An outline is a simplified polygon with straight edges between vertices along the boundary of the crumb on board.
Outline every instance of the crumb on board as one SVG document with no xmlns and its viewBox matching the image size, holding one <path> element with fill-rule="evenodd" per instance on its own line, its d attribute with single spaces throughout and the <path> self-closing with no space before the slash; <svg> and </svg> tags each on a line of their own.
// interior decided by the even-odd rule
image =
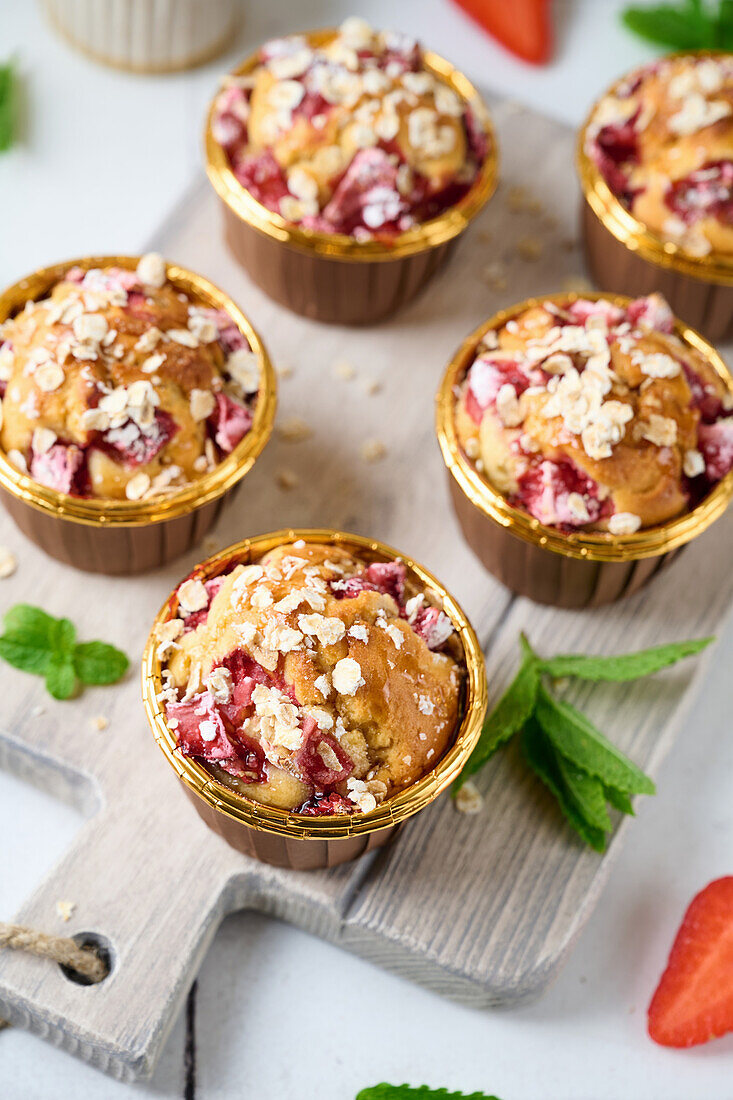
<svg viewBox="0 0 733 1100">
<path fill-rule="evenodd" d="M 68 900 L 58 900 L 56 903 L 56 911 L 58 915 L 63 921 L 68 922 L 76 909 L 76 903 Z"/>
<path fill-rule="evenodd" d="M 387 448 L 379 439 L 373 439 L 365 442 L 362 447 L 361 451 L 362 457 L 366 462 L 376 462 L 381 460 L 387 455 Z"/>
<path fill-rule="evenodd" d="M 98 731 L 101 731 L 105 729 L 109 726 L 109 721 L 107 717 L 103 715 L 98 715 L 90 718 L 90 724 L 92 728 Z"/>
<path fill-rule="evenodd" d="M 0 579 L 5 579 L 13 575 L 17 568 L 17 559 L 10 549 L 4 546 L 0 546 Z"/>
<path fill-rule="evenodd" d="M 285 491 L 289 491 L 295 489 L 299 483 L 296 475 L 293 471 L 286 469 L 282 469 L 276 473 L 276 482 L 279 488 Z"/>
<path fill-rule="evenodd" d="M 458 811 L 467 815 L 475 815 L 482 811 L 483 803 L 483 798 L 474 783 L 469 779 L 460 789 L 457 793 L 455 799 L 455 806 Z"/>
<path fill-rule="evenodd" d="M 309 438 L 312 434 L 312 430 L 306 421 L 296 415 L 283 420 L 277 427 L 278 433 L 284 441 L 295 443 L 303 441 Z"/>
</svg>

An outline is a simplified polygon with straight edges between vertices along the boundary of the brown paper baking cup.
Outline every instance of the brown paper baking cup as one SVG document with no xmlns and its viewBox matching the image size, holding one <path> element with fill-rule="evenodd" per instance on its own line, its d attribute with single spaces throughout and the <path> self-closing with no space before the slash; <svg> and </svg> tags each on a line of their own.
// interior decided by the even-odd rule
<svg viewBox="0 0 733 1100">
<path fill-rule="evenodd" d="M 694 509 L 662 525 L 620 537 L 604 532 L 565 532 L 543 524 L 523 510 L 513 507 L 476 469 L 459 444 L 455 423 L 456 392 L 473 360 L 478 346 L 489 330 L 497 330 L 524 311 L 548 301 L 561 306 L 581 298 L 595 300 L 604 299 L 625 308 L 632 299 L 627 296 L 595 293 L 579 294 L 562 293 L 529 299 L 500 312 L 477 328 L 458 349 L 445 374 L 436 398 L 436 431 L 449 477 L 450 494 L 465 540 L 488 571 L 510 589 L 537 602 L 569 609 L 580 609 L 609 603 L 639 590 L 674 559 L 689 541 L 703 532 L 725 511 L 733 495 L 733 471 L 729 472 Z M 674 329 L 681 341 L 704 355 L 733 395 L 733 379 L 721 357 L 701 335 L 678 320 Z"/>
<path fill-rule="evenodd" d="M 175 287 L 208 306 L 226 311 L 245 336 L 258 358 L 261 382 L 251 429 L 230 454 L 200 479 L 169 495 L 138 501 L 78 498 L 44 486 L 14 467 L 0 449 L 0 493 L 3 503 L 20 529 L 49 555 L 80 569 L 112 575 L 140 573 L 163 565 L 191 549 L 209 531 L 266 444 L 272 430 L 276 404 L 276 378 L 263 342 L 247 318 L 228 296 L 204 278 L 177 265 L 167 264 L 168 279 Z M 86 268 L 113 266 L 135 269 L 141 257 L 92 256 L 42 268 L 6 289 L 0 296 L 0 324 L 17 312 L 29 301 L 43 298 L 71 266 Z"/>
<path fill-rule="evenodd" d="M 43 0 L 43 7 L 51 24 L 69 44 L 94 60 L 111 67 L 139 73 L 163 73 L 187 69 L 202 64 L 222 52 L 230 39 L 237 17 L 236 0 Z"/>
<path fill-rule="evenodd" d="M 578 136 L 576 162 L 583 195 L 581 206 L 581 231 L 587 263 L 592 278 L 601 289 L 638 297 L 658 290 L 663 294 L 676 314 L 713 341 L 724 341 L 733 338 L 733 256 L 713 252 L 706 256 L 693 256 L 681 247 L 658 236 L 628 211 L 613 193 L 585 149 L 587 129 L 600 100 L 592 108 Z M 684 55 L 709 56 L 728 56 L 715 51 L 686 51 Z M 613 93 L 627 78 L 623 77 L 612 85 L 601 98 Z"/>
<path fill-rule="evenodd" d="M 493 194 L 498 178 L 498 152 L 496 138 L 489 114 L 472 83 L 446 60 L 428 51 L 424 56 L 425 67 L 451 87 L 472 108 L 488 139 L 488 154 L 471 189 L 457 204 L 430 220 L 400 235 L 390 244 L 304 229 L 288 222 L 262 205 L 239 183 L 229 165 L 225 151 L 212 135 L 215 99 L 210 108 L 205 131 L 205 146 L 208 176 L 222 203 L 225 240 L 252 280 L 273 299 L 301 315 L 326 323 L 371 324 L 392 314 L 417 295 L 448 258 L 458 238 Z M 306 36 L 312 45 L 323 44 L 337 32 L 330 29 L 311 32 Z M 235 76 L 252 72 L 260 62 L 256 52 L 234 71 Z"/>
<path fill-rule="evenodd" d="M 156 655 L 158 626 L 178 611 L 175 590 L 157 614 L 142 659 L 142 692 L 147 717 L 157 743 L 205 822 L 235 849 L 260 861 L 298 870 L 331 867 L 386 844 L 404 821 L 430 804 L 459 774 L 478 741 L 487 704 L 487 688 L 483 655 L 475 634 L 460 606 L 428 570 L 384 543 L 330 529 L 282 530 L 246 540 L 227 548 L 199 565 L 193 575 L 203 580 L 217 575 L 233 563 L 257 561 L 272 548 L 300 539 L 310 543 L 324 543 L 339 547 L 366 560 L 402 560 L 412 578 L 440 600 L 462 644 L 467 672 L 460 722 L 453 744 L 433 768 L 417 782 L 376 807 L 372 812 L 316 817 L 308 817 L 256 802 L 217 781 L 200 763 L 177 752 L 175 734 L 168 727 L 158 696 L 162 688 L 161 663 Z"/>
</svg>

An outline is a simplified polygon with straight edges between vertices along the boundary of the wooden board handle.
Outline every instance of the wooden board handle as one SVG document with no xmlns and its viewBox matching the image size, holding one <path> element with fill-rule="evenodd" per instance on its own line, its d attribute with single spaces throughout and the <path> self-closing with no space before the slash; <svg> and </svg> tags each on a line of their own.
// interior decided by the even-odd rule
<svg viewBox="0 0 733 1100">
<path fill-rule="evenodd" d="M 231 854 L 225 845 L 199 822 L 181 792 L 169 792 L 164 800 L 147 799 L 138 775 L 130 774 L 113 806 L 107 806 L 84 825 L 68 853 L 15 918 L 19 923 L 54 934 L 77 936 L 89 932 L 110 950 L 112 966 L 109 976 L 97 986 L 83 986 L 67 978 L 56 963 L 10 950 L 0 953 L 0 1015 L 43 1035 L 51 1033 L 58 1044 L 83 1056 L 88 1061 L 124 1079 L 148 1075 L 224 912 L 224 890 L 231 876 Z M 55 909 L 59 899 L 75 903 L 73 917 L 65 923 Z"/>
</svg>

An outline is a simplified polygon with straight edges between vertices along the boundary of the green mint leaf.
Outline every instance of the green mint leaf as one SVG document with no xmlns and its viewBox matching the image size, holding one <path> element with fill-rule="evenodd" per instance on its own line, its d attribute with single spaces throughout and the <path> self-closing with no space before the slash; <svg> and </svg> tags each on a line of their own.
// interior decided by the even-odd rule
<svg viewBox="0 0 733 1100">
<path fill-rule="evenodd" d="M 699 3 L 689 1 L 680 5 L 664 4 L 654 7 L 628 7 L 622 14 L 622 21 L 630 31 L 653 43 L 679 50 L 688 50 L 715 47 L 717 22 Z"/>
<path fill-rule="evenodd" d="M 411 1087 L 407 1085 L 396 1086 L 383 1083 L 363 1089 L 357 1094 L 356 1100 L 498 1100 L 497 1096 L 490 1096 L 482 1092 L 473 1092 L 469 1095 L 459 1091 L 450 1091 L 444 1088 L 432 1089 L 426 1086 Z"/>
<path fill-rule="evenodd" d="M 6 635 L 21 635 L 26 642 L 40 647 L 53 648 L 55 636 L 57 620 L 39 608 L 22 603 L 13 606 L 5 614 L 3 619 Z"/>
<path fill-rule="evenodd" d="M 656 789 L 650 778 L 599 732 L 582 713 L 567 703 L 556 700 L 541 684 L 537 696 L 537 718 L 555 749 L 577 767 L 597 777 L 605 784 L 628 793 L 654 794 Z"/>
<path fill-rule="evenodd" d="M 617 810 L 625 814 L 634 816 L 634 809 L 628 794 L 615 788 L 604 785 L 604 791 L 607 802 Z"/>
<path fill-rule="evenodd" d="M 129 661 L 125 654 L 113 646 L 99 641 L 94 641 L 76 645 L 73 652 L 73 665 L 80 680 L 84 683 L 94 685 L 102 685 L 114 683 L 122 677 L 129 666 Z"/>
<path fill-rule="evenodd" d="M 607 810 L 604 788 L 600 780 L 577 767 L 559 753 L 555 753 L 555 760 L 566 790 L 579 812 L 589 825 L 609 833 L 612 829 L 612 823 Z"/>
<path fill-rule="evenodd" d="M 28 604 L 17 604 L 4 614 L 5 633 L 0 638 L 0 657 L 16 668 L 45 677 L 47 690 L 57 699 L 68 699 L 75 691 L 77 678 L 88 684 L 108 684 L 119 680 L 129 665 L 126 655 L 112 645 L 99 641 L 76 644 L 76 628 L 68 618 L 56 619 L 41 609 Z"/>
<path fill-rule="evenodd" d="M 587 844 L 599 852 L 605 851 L 606 839 L 604 830 L 588 823 L 570 796 L 564 782 L 553 747 L 536 720 L 532 717 L 524 726 L 521 741 L 521 748 L 525 759 L 530 767 L 555 797 L 566 820 Z"/>
<path fill-rule="evenodd" d="M 4 152 L 12 146 L 14 137 L 15 107 L 16 94 L 15 96 L 16 75 L 13 62 L 10 61 L 0 65 L 0 152 Z"/>
<path fill-rule="evenodd" d="M 68 699 L 74 692 L 76 685 L 76 676 L 71 658 L 67 655 L 63 656 L 55 656 L 51 657 L 45 672 L 45 681 L 48 692 L 55 698 L 59 700 Z"/>
<path fill-rule="evenodd" d="M 591 681 L 623 682 L 642 678 L 674 664 L 684 658 L 699 653 L 713 641 L 713 636 L 657 646 L 625 655 L 607 656 L 562 655 L 539 661 L 540 670 L 554 678 L 573 677 Z"/>
<path fill-rule="evenodd" d="M 6 634 L 0 637 L 0 657 L 15 668 L 34 674 L 44 675 L 51 659 L 52 655 L 49 649 L 37 646 L 20 635 L 16 634 Z"/>
<path fill-rule="evenodd" d="M 534 708 L 539 682 L 539 678 L 536 661 L 530 651 L 525 657 L 517 675 L 492 711 L 485 720 L 480 738 L 470 758 L 454 785 L 454 791 L 459 790 L 468 777 L 480 769 L 501 746 L 520 730 Z"/>
</svg>

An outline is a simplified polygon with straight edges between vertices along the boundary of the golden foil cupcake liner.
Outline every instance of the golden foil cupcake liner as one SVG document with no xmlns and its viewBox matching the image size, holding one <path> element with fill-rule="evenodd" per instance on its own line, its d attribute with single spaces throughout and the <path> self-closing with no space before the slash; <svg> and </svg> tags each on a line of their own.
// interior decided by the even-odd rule
<svg viewBox="0 0 733 1100">
<path fill-rule="evenodd" d="M 456 392 L 475 357 L 478 346 L 489 330 L 497 330 L 526 310 L 550 302 L 561 306 L 579 299 L 607 300 L 625 309 L 632 299 L 627 296 L 596 293 L 579 294 L 563 293 L 529 299 L 500 312 L 478 327 L 462 344 L 449 364 L 436 398 L 436 430 L 447 472 L 453 505 L 465 540 L 485 567 L 508 588 L 539 603 L 575 609 L 604 605 L 639 590 L 673 559 L 690 540 L 698 536 L 723 514 L 733 495 L 733 471 L 727 474 L 694 509 L 664 524 L 619 537 L 605 532 L 575 531 L 569 534 L 541 523 L 527 512 L 515 507 L 479 473 L 459 444 L 455 423 Z M 696 331 L 676 319 L 675 333 L 683 342 L 705 356 L 733 395 L 733 378 L 716 350 Z"/>
<path fill-rule="evenodd" d="M 187 69 L 201 64 L 221 53 L 229 42 L 237 17 L 236 0 L 44 0 L 43 6 L 52 25 L 71 45 L 96 61 L 115 68 L 144 73 L 161 73 Z"/>
<path fill-rule="evenodd" d="M 352 237 L 304 229 L 290 223 L 258 202 L 236 179 L 224 150 L 214 137 L 212 127 L 216 100 L 211 103 L 205 131 L 205 146 L 208 176 L 222 203 L 225 237 L 233 254 L 250 276 L 270 297 L 299 314 L 325 323 L 370 324 L 393 314 L 416 295 L 447 260 L 457 240 L 493 194 L 498 180 L 498 147 L 491 119 L 473 84 L 447 61 L 430 51 L 423 56 L 426 69 L 447 83 L 472 109 L 488 140 L 488 154 L 469 193 L 440 215 L 399 235 L 393 243 L 358 241 Z M 322 45 L 337 33 L 334 29 L 314 31 L 305 36 L 311 45 Z M 233 76 L 252 72 L 260 62 L 257 51 L 234 70 Z"/>
<path fill-rule="evenodd" d="M 594 282 L 605 291 L 622 293 L 637 297 L 657 291 L 664 295 L 674 312 L 713 341 L 725 341 L 733 338 L 733 257 L 718 253 L 697 257 L 652 232 L 626 209 L 610 188 L 585 149 L 587 129 L 600 102 L 627 80 L 626 75 L 614 83 L 593 106 L 579 133 L 576 154 L 576 164 L 582 190 L 581 231 L 587 263 Z M 728 56 L 715 51 L 685 51 L 684 56 Z"/>
<path fill-rule="evenodd" d="M 156 655 L 158 627 L 177 611 L 175 590 L 158 613 L 145 648 L 142 663 L 142 691 L 146 714 L 159 747 L 180 780 L 203 820 L 236 850 L 261 861 L 298 870 L 330 867 L 352 859 L 391 840 L 400 825 L 432 802 L 458 776 L 478 741 L 487 704 L 487 688 L 483 655 L 475 633 L 458 603 L 428 570 L 382 542 L 329 529 L 284 530 L 247 539 L 224 550 L 200 564 L 192 575 L 203 580 L 215 576 L 233 563 L 257 561 L 276 546 L 302 539 L 309 543 L 327 543 L 367 560 L 401 560 L 414 580 L 438 598 L 454 626 L 462 646 L 467 671 L 459 725 L 453 744 L 429 773 L 370 812 L 317 817 L 309 817 L 259 803 L 216 781 L 203 765 L 177 752 L 175 734 L 169 729 L 158 696 L 162 689 L 161 662 Z"/>
<path fill-rule="evenodd" d="M 4 505 L 20 529 L 49 555 L 84 570 L 112 575 L 139 573 L 161 566 L 193 548 L 209 531 L 266 444 L 272 430 L 276 405 L 276 380 L 267 352 L 253 325 L 230 298 L 208 280 L 176 264 L 167 263 L 167 278 L 175 287 L 212 308 L 224 310 L 245 335 L 259 362 L 260 386 L 251 429 L 229 455 L 199 479 L 167 495 L 136 501 L 73 497 L 42 485 L 13 466 L 0 449 L 0 492 Z M 69 269 L 114 266 L 135 270 L 140 257 L 105 255 L 77 259 L 42 268 L 12 285 L 0 294 L 0 323 L 20 311 L 28 300 L 42 299 Z"/>
</svg>

